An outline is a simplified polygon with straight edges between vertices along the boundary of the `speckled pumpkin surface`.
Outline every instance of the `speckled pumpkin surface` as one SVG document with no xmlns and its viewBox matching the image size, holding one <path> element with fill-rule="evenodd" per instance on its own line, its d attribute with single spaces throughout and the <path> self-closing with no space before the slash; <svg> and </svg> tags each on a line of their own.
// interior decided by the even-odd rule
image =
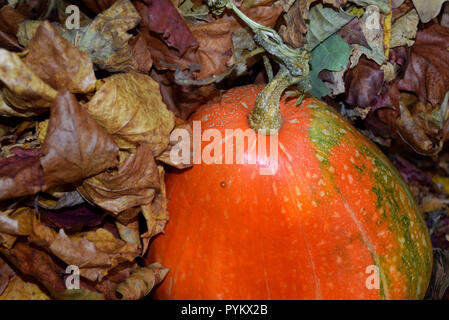
<svg viewBox="0 0 449 320">
<path fill-rule="evenodd" d="M 424 296 L 430 277 L 432 265 L 432 252 L 427 229 L 414 199 L 400 175 L 378 148 L 364 137 L 331 108 L 316 99 L 306 97 L 300 106 L 294 106 L 295 99 L 281 101 L 282 127 L 278 135 L 279 147 L 279 167 L 275 175 L 259 175 L 259 169 L 265 165 L 262 160 L 255 164 L 199 164 L 188 170 L 167 175 L 170 219 L 165 234 L 158 236 L 150 248 L 149 261 L 157 261 L 171 269 L 168 276 L 155 293 L 157 299 L 419 299 Z M 248 128 L 247 117 L 261 88 L 257 86 L 235 88 L 226 94 L 219 105 L 204 106 L 194 115 L 193 120 L 202 120 L 202 129 L 217 128 L 224 134 L 225 129 Z M 379 288 L 373 281 L 373 265 L 379 268 Z M 252 149 L 247 147 L 245 157 L 254 157 Z"/>
</svg>

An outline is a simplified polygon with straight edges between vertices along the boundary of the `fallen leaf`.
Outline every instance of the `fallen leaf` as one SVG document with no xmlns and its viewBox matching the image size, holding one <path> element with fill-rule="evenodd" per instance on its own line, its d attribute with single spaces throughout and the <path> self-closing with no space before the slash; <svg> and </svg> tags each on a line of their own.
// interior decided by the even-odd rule
<svg viewBox="0 0 449 320">
<path fill-rule="evenodd" d="M 357 65 L 352 69 L 348 70 L 344 77 L 346 91 L 345 94 L 345 102 L 352 106 L 370 107 L 376 103 L 380 93 L 384 79 L 384 73 L 375 62 L 362 57 Z"/>
<path fill-rule="evenodd" d="M 427 23 L 428 22 L 434 18 L 440 13 L 443 3 L 447 1 L 448 0 L 412 0 L 413 3 L 415 8 L 419 15 L 420 19 L 423 23 Z"/>
<path fill-rule="evenodd" d="M 166 44 L 170 47 L 177 49 L 181 56 L 190 48 L 198 46 L 198 43 L 191 31 L 190 31 L 182 17 L 169 0 L 142 0 L 146 5 L 146 10 L 141 10 L 140 13 L 142 16 L 143 21 L 142 22 L 148 30 L 154 33 L 159 34 Z"/>
<path fill-rule="evenodd" d="M 353 19 L 356 17 L 347 13 L 341 9 L 337 10 L 332 8 L 325 7 L 321 4 L 317 4 L 311 8 L 309 13 L 310 19 L 308 26 L 306 37 L 307 43 L 305 46 L 306 49 L 311 51 L 318 45 L 336 32 Z"/>
<path fill-rule="evenodd" d="M 220 19 L 210 23 L 190 27 L 193 33 L 199 41 L 199 46 L 196 55 L 198 62 L 201 63 L 201 68 L 199 72 L 196 76 L 197 79 L 204 79 L 223 72 L 235 61 L 233 52 L 232 33 L 230 32 L 231 22 L 221 19 Z"/>
<path fill-rule="evenodd" d="M 156 190 L 159 190 L 161 182 L 159 175 L 150 146 L 146 144 L 138 145 L 136 152 L 128 155 L 119 165 L 117 171 L 104 172 L 83 181 L 78 190 L 86 199 L 103 209 L 116 215 L 128 209 L 138 206 L 151 203 L 155 195 Z"/>
<path fill-rule="evenodd" d="M 312 87 L 312 94 L 319 98 L 328 94 L 329 90 L 319 78 L 318 75 L 323 69 L 334 71 L 340 71 L 346 67 L 349 57 L 350 50 L 349 46 L 341 37 L 336 34 L 334 34 L 317 46 L 312 52 L 312 57 L 310 61 L 311 69 L 309 75 L 309 80 Z"/>
<path fill-rule="evenodd" d="M 108 133 L 96 123 L 96 121 L 89 116 L 88 112 L 79 105 L 75 97 L 70 92 L 66 91 L 58 94 L 51 109 L 50 120 L 44 143 L 42 147 L 42 154 L 41 162 L 44 173 L 46 188 L 57 185 L 76 182 L 84 178 L 92 176 L 110 167 L 114 167 L 117 163 L 117 158 L 118 148 Z"/>
<path fill-rule="evenodd" d="M 28 42 L 27 47 L 28 52 L 23 60 L 30 70 L 40 78 L 55 89 L 66 89 L 74 93 L 88 93 L 94 89 L 96 81 L 92 63 L 88 55 L 74 47 L 71 43 L 59 35 L 56 29 L 46 20 L 37 30 L 32 39 Z"/>
<path fill-rule="evenodd" d="M 97 15 L 89 24 L 78 29 L 68 30 L 56 24 L 53 25 L 61 35 L 69 41 L 80 50 L 88 54 L 93 63 L 101 68 L 111 72 L 125 72 L 137 70 L 138 66 L 133 56 L 130 48 L 127 42 L 133 37 L 127 31 L 137 26 L 141 18 L 132 3 L 128 0 L 117 0 L 111 7 Z M 33 37 L 37 29 L 44 22 L 40 21 L 24 21 L 19 24 L 19 29 L 17 35 L 20 44 L 27 46 L 28 41 Z"/>
<path fill-rule="evenodd" d="M 407 13 L 394 22 L 392 29 L 392 33 L 390 45 L 391 48 L 401 46 L 411 46 L 415 43 L 414 39 L 416 36 L 417 29 L 419 21 L 419 18 L 416 10 L 411 10 Z"/>
<path fill-rule="evenodd" d="M 8 109 L 0 109 L 0 115 L 13 115 L 22 114 L 25 116 L 41 113 L 50 107 L 53 100 L 56 96 L 57 92 L 44 82 L 27 67 L 21 60 L 18 55 L 0 48 L 0 81 L 4 86 L 2 93 L 2 99 L 11 110 L 12 108 L 14 112 L 9 112 Z"/>
<path fill-rule="evenodd" d="M 433 249 L 434 261 L 431 280 L 429 287 L 426 294 L 426 299 L 436 300 L 440 300 L 444 297 L 447 290 L 449 286 L 449 275 L 447 271 L 449 267 L 449 251 L 437 248 Z"/>
<path fill-rule="evenodd" d="M 17 11 L 10 5 L 6 5 L 0 8 L 0 47 L 2 47 L 9 50 L 18 51 L 22 49 L 22 47 L 19 43 L 16 37 L 17 29 L 17 24 L 27 18 Z"/>
<path fill-rule="evenodd" d="M 123 283 L 119 284 L 117 288 L 117 292 L 121 294 L 123 300 L 134 300 L 142 298 L 150 292 L 154 286 L 158 284 L 164 279 L 167 274 L 169 270 L 158 263 L 154 263 L 146 267 L 138 268 L 132 272 L 131 276 L 126 279 Z"/>
<path fill-rule="evenodd" d="M 25 275 L 32 277 L 42 284 L 50 292 L 63 292 L 65 289 L 65 285 L 59 275 L 61 273 L 62 269 L 56 265 L 49 255 L 42 250 L 32 247 L 25 243 L 17 242 L 12 249 L 8 249 L 0 248 L 0 251 L 7 260 L 8 262 L 12 264 Z"/>
<path fill-rule="evenodd" d="M 5 290 L 8 286 L 9 285 L 10 281 L 15 275 L 15 273 L 11 267 L 0 257 L 0 299 L 1 299 Z"/>
<path fill-rule="evenodd" d="M 16 147 L 11 150 L 16 155 L 6 158 L 0 159 L 0 200 L 8 199 L 36 193 L 40 191 L 44 184 L 44 176 L 40 161 L 40 151 L 35 149 L 24 149 Z"/>
<path fill-rule="evenodd" d="M 168 110 L 163 102 L 159 89 L 159 84 L 150 77 L 146 75 L 135 73 L 122 73 L 103 79 L 104 83 L 97 91 L 90 101 L 85 106 L 86 110 L 98 123 L 110 133 L 119 147 L 123 149 L 134 149 L 140 144 L 149 144 L 154 155 L 157 156 L 168 146 L 170 133 L 174 127 L 174 114 Z"/>
<path fill-rule="evenodd" d="M 6 288 L 2 294 L 2 290 L 0 290 L 0 300 L 50 300 L 50 297 L 41 290 L 35 283 L 23 281 L 17 274 L 11 280 Z"/>
<path fill-rule="evenodd" d="M 442 102 L 444 96 L 449 89 L 449 52 L 447 49 L 449 41 L 449 29 L 436 24 L 432 24 L 417 32 L 416 41 L 411 49 L 409 61 L 403 77 L 399 82 L 399 89 L 416 93 L 420 101 L 425 102 L 429 101 L 433 105 Z"/>
</svg>

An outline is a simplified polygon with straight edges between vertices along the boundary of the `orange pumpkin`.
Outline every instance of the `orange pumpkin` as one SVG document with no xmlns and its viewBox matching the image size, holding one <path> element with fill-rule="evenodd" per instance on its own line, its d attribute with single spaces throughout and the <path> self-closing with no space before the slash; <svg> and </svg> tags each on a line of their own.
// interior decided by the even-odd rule
<svg viewBox="0 0 449 320">
<path fill-rule="evenodd" d="M 399 173 L 377 147 L 363 136 L 329 106 L 314 98 L 306 97 L 298 107 L 293 100 L 281 99 L 282 126 L 278 134 L 279 148 L 278 169 L 274 175 L 261 175 L 259 169 L 267 165 L 260 161 L 256 164 L 198 164 L 187 170 L 167 174 L 167 191 L 170 220 L 163 235 L 158 236 L 150 246 L 148 261 L 158 261 L 170 269 L 167 278 L 155 291 L 154 297 L 158 299 L 419 299 L 424 296 L 432 270 L 432 254 L 428 231 L 414 199 Z M 217 128 L 224 134 L 226 129 L 248 129 L 248 113 L 262 87 L 247 86 L 234 89 L 225 94 L 220 104 L 203 106 L 191 120 L 202 120 L 202 129 Z M 246 148 L 246 158 L 254 157 L 250 148 Z"/>
</svg>

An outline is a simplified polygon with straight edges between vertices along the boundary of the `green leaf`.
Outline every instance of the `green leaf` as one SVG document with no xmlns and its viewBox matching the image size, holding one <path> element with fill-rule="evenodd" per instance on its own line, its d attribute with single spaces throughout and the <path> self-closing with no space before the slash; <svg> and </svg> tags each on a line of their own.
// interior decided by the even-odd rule
<svg viewBox="0 0 449 320">
<path fill-rule="evenodd" d="M 350 54 L 350 47 L 339 35 L 335 34 L 324 41 L 312 51 L 312 57 L 310 61 L 311 69 L 309 75 L 309 80 L 312 87 L 311 93 L 316 97 L 321 98 L 330 92 L 323 82 L 319 79 L 318 75 L 320 71 L 326 69 L 332 71 L 340 71 L 345 68 L 348 62 Z"/>
<path fill-rule="evenodd" d="M 318 45 L 345 25 L 354 18 L 354 16 L 345 12 L 341 9 L 338 10 L 330 7 L 325 7 L 324 8 L 322 4 L 318 4 L 311 8 L 309 13 L 310 21 L 308 26 L 308 30 L 306 35 L 307 43 L 305 46 L 306 49 L 310 51 L 314 49 Z"/>
</svg>

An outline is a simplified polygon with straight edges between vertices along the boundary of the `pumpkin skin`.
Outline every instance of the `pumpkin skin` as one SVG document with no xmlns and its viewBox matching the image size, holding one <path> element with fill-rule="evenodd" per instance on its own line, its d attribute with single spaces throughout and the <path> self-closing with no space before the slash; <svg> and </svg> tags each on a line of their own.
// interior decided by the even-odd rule
<svg viewBox="0 0 449 320">
<path fill-rule="evenodd" d="M 279 167 L 274 175 L 259 175 L 259 169 L 265 164 L 198 164 L 187 170 L 166 174 L 169 220 L 164 234 L 157 236 L 149 248 L 148 261 L 157 261 L 170 269 L 167 277 L 154 293 L 156 299 L 422 299 L 427 288 L 432 268 L 432 251 L 428 231 L 413 197 L 401 176 L 379 149 L 361 134 L 333 109 L 315 98 L 305 97 L 300 106 L 295 106 L 295 99 L 281 99 L 280 107 L 283 123 L 278 135 L 279 143 Z M 247 86 L 230 90 L 224 95 L 220 104 L 203 106 L 193 115 L 192 120 L 202 120 L 202 129 L 217 128 L 224 134 L 225 129 L 248 128 L 248 115 L 262 86 Z M 373 288 L 373 266 L 378 266 L 380 288 Z M 255 156 L 246 148 L 246 157 Z"/>
</svg>

